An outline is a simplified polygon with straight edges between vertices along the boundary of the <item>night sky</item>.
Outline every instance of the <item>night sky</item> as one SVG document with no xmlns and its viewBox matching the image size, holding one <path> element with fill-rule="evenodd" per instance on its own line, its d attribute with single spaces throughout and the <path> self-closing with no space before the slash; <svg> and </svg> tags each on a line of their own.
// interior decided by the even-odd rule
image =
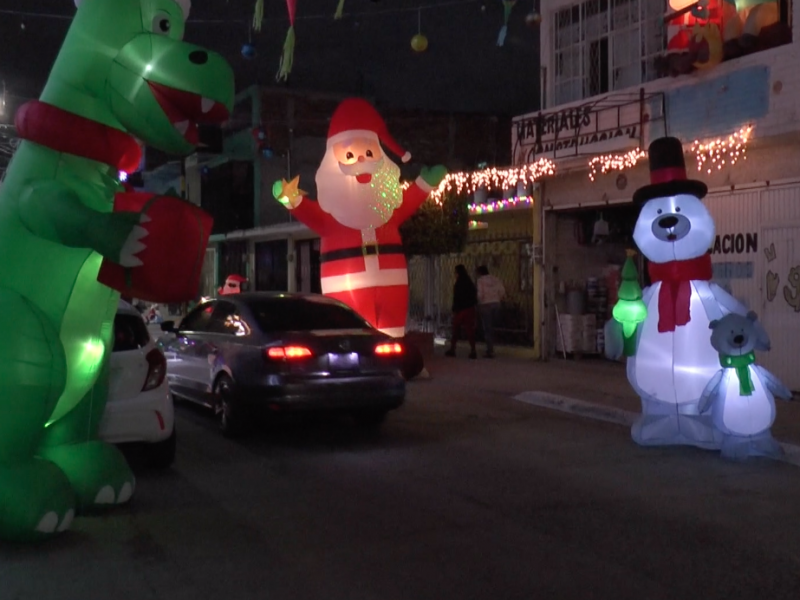
<svg viewBox="0 0 800 600">
<path fill-rule="evenodd" d="M 539 97 L 538 33 L 525 26 L 525 17 L 540 0 L 519 0 L 514 8 L 504 48 L 495 45 L 503 17 L 502 0 L 345 0 L 344 18 L 336 22 L 333 17 L 338 0 L 297 0 L 295 63 L 289 86 L 301 90 L 370 95 L 383 105 L 404 108 L 515 115 L 537 109 Z M 261 33 L 251 33 L 259 52 L 254 60 L 242 58 L 241 47 L 248 39 L 254 0 L 194 0 L 185 39 L 223 53 L 233 66 L 237 76 L 237 91 L 256 83 L 273 86 L 288 22 L 285 0 L 265 0 L 265 20 Z M 0 0 L 0 39 L 5 47 L 0 54 L 0 75 L 14 104 L 39 94 L 75 11 L 72 0 Z M 430 40 L 426 53 L 414 54 L 409 43 L 417 29 L 420 6 L 422 31 Z M 14 14 L 17 10 L 28 13 L 60 15 L 64 18 Z"/>
</svg>

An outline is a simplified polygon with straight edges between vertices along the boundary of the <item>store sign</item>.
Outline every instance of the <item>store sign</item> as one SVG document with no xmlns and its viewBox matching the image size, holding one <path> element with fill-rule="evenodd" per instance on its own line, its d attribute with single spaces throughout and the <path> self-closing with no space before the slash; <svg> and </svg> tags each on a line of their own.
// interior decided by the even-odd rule
<svg viewBox="0 0 800 600">
<path fill-rule="evenodd" d="M 512 140 L 515 164 L 525 164 L 533 162 L 542 157 L 559 158 L 582 155 L 593 155 L 630 150 L 639 146 L 641 132 L 640 105 L 637 101 L 619 106 L 599 108 L 592 106 L 576 107 L 553 112 L 519 117 L 512 124 Z"/>
<path fill-rule="evenodd" d="M 717 234 L 715 239 L 714 244 L 711 250 L 711 254 L 746 254 L 758 252 L 758 233 L 754 232 L 748 233 Z"/>
</svg>

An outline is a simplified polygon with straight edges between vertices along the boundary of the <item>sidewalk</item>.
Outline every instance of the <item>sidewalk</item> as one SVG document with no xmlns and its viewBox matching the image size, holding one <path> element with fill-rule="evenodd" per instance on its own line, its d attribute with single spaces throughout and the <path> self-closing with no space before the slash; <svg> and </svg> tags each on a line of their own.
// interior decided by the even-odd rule
<svg viewBox="0 0 800 600">
<path fill-rule="evenodd" d="M 469 386 L 490 393 L 497 393 L 512 397 L 525 392 L 543 392 L 591 404 L 601 409 L 639 413 L 641 408 L 639 400 L 627 381 L 624 363 L 611 362 L 600 358 L 565 359 L 557 357 L 545 362 L 536 361 L 532 357 L 532 351 L 526 348 L 496 347 L 496 359 L 484 359 L 479 345 L 479 360 L 467 360 L 468 348 L 460 343 L 456 359 L 443 357 L 444 348 L 437 346 L 434 357 L 426 365 L 433 379 L 444 379 L 456 386 Z M 777 413 L 776 421 L 772 428 L 773 436 L 781 442 L 800 445 L 800 399 L 796 394 L 794 403 L 776 399 Z"/>
</svg>

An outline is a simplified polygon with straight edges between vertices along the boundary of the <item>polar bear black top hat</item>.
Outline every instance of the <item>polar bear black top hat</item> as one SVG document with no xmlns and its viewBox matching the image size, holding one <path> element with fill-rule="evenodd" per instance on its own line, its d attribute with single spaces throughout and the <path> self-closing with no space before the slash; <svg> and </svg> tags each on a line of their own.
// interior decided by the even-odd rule
<svg viewBox="0 0 800 600">
<path fill-rule="evenodd" d="M 634 204 L 642 204 L 653 198 L 672 196 L 679 194 L 689 194 L 701 199 L 707 194 L 708 189 L 705 183 L 695 180 L 687 179 L 686 167 L 684 157 L 682 144 L 679 139 L 672 137 L 663 137 L 653 141 L 648 149 L 651 184 L 640 188 L 634 192 L 633 199 Z"/>
</svg>

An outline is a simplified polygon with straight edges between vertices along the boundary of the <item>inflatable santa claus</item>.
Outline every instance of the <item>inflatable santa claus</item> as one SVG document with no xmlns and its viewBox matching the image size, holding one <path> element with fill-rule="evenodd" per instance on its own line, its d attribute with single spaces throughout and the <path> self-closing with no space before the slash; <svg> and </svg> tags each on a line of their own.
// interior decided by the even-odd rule
<svg viewBox="0 0 800 600">
<path fill-rule="evenodd" d="M 231 295 L 240 293 L 242 290 L 242 285 L 248 281 L 245 277 L 235 274 L 227 277 L 224 285 L 218 289 L 218 295 Z"/>
<path fill-rule="evenodd" d="M 324 294 L 344 302 L 359 313 L 376 328 L 395 337 L 404 336 L 408 305 L 408 275 L 399 226 L 413 215 L 447 173 L 443 166 L 424 167 L 415 182 L 404 190 L 400 180 L 400 167 L 384 153 L 382 145 L 406 162 L 412 157 L 389 134 L 386 124 L 371 104 L 362 99 L 352 98 L 343 101 L 335 111 L 330 124 L 325 155 L 316 175 L 318 200 L 309 199 L 298 187 L 299 179 L 276 182 L 272 190 L 275 197 L 292 211 L 292 215 L 321 236 L 321 289 Z"/>
</svg>

